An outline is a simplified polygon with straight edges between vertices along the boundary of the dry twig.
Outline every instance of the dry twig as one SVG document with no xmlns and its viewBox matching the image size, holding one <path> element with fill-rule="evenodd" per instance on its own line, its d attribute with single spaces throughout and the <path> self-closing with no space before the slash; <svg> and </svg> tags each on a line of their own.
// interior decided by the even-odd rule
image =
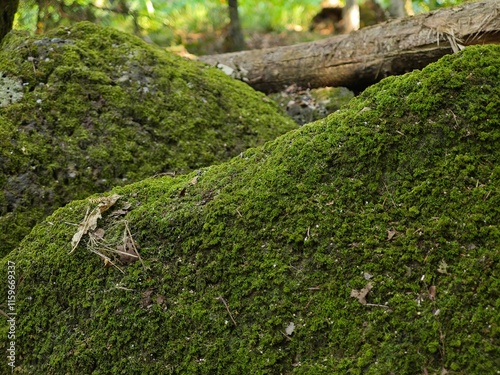
<svg viewBox="0 0 500 375">
<path fill-rule="evenodd" d="M 227 303 L 223 297 L 221 296 L 215 298 L 223 302 L 224 305 L 234 325 L 237 326 L 237 325 L 236 321 L 235 321 Z"/>
</svg>

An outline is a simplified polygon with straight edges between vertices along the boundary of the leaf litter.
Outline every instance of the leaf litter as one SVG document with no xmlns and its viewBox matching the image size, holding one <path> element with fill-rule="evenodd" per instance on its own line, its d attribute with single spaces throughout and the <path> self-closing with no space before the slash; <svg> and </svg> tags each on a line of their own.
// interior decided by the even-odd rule
<svg viewBox="0 0 500 375">
<path fill-rule="evenodd" d="M 116 225 L 123 225 L 123 234 L 118 242 L 110 243 L 105 241 L 106 230 L 102 228 L 98 228 L 98 220 L 102 218 L 102 213 L 110 209 L 122 196 L 115 194 L 110 196 L 97 198 L 89 201 L 97 205 L 91 211 L 89 206 L 84 217 L 78 228 L 77 232 L 73 236 L 71 241 L 72 249 L 70 255 L 76 249 L 84 236 L 88 234 L 89 238 L 89 250 L 99 256 L 103 261 L 105 267 L 109 267 L 114 266 L 123 273 L 123 270 L 116 264 L 128 265 L 140 260 L 144 268 L 144 264 L 138 252 L 139 246 L 134 240 L 128 224 L 128 220 L 119 220 Z M 111 213 L 110 217 L 115 219 L 127 214 L 131 206 L 127 201 L 124 206 Z"/>
<path fill-rule="evenodd" d="M 295 324 L 292 322 L 291 321 L 285 330 L 286 334 L 289 336 L 291 336 L 295 330 Z"/>
<path fill-rule="evenodd" d="M 359 290 L 353 289 L 352 288 L 350 296 L 354 298 L 357 298 L 360 303 L 364 305 L 366 305 L 367 304 L 366 297 L 370 291 L 373 287 L 371 282 L 368 282 L 365 287 Z"/>
<path fill-rule="evenodd" d="M 71 241 L 72 247 L 70 254 L 76 249 L 82 238 L 86 234 L 90 231 L 94 231 L 96 228 L 98 219 L 102 218 L 101 214 L 113 206 L 120 197 L 118 194 L 114 194 L 114 195 L 106 197 L 101 197 L 90 201 L 94 203 L 98 203 L 98 205 L 89 213 L 90 208 L 87 208 L 87 211 L 83 220 L 79 225 L 77 232 L 73 236 Z"/>
<path fill-rule="evenodd" d="M 373 286 L 372 282 L 368 282 L 365 286 L 365 287 L 359 290 L 355 289 L 352 289 L 351 292 L 350 296 L 357 299 L 362 305 L 374 307 L 380 307 L 385 308 L 390 310 L 390 307 L 386 305 L 379 304 L 367 303 L 366 296 L 367 298 L 368 293 L 372 290 Z"/>
</svg>

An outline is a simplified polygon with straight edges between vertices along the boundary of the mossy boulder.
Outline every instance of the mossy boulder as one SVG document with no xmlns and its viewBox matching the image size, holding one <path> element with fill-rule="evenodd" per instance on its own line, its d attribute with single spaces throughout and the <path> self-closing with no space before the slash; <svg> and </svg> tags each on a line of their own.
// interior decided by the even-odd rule
<svg viewBox="0 0 500 375">
<path fill-rule="evenodd" d="M 216 69 L 175 56 L 145 43 L 138 38 L 88 23 L 81 23 L 73 27 L 60 29 L 47 35 L 33 38 L 21 33 L 12 33 L 4 40 L 0 54 L 0 256 L 13 248 L 35 223 L 58 207 L 74 199 L 81 199 L 93 193 L 162 173 L 182 172 L 217 163 L 296 127 L 269 98 L 240 82 L 232 79 Z"/>
<path fill-rule="evenodd" d="M 418 72 L 382 80 L 330 117 L 288 133 L 227 162 L 182 176 L 152 178 L 113 190 L 114 206 L 97 196 L 68 204 L 34 228 L 17 249 L 2 260 L 0 278 L 7 281 L 8 264 L 15 265 L 16 298 L 11 310 L 4 304 L 4 313 L 15 312 L 15 364 L 19 373 L 161 374 L 494 374 L 500 367 L 500 251 L 500 117 L 500 46 L 476 46 L 446 57 Z M 79 228 L 74 225 L 95 216 L 96 210 L 103 211 L 96 228 L 83 235 L 73 252 Z M 6 338 L 10 328 L 3 320 L 0 336 Z M 2 283 L 1 294 L 7 296 L 7 282 Z M 10 370 L 5 360 L 1 362 L 3 372 Z M 3 342 L 2 352 L 12 344 Z"/>
</svg>

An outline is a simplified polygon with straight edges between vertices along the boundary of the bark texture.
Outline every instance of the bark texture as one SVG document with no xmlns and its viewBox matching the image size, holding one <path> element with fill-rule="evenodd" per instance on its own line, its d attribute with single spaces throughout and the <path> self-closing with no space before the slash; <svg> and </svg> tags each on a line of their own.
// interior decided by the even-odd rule
<svg viewBox="0 0 500 375">
<path fill-rule="evenodd" d="M 404 18 L 362 29 L 353 33 L 337 36 L 314 42 L 290 46 L 199 57 L 201 61 L 223 68 L 234 76 L 243 80 L 256 89 L 265 92 L 276 92 L 291 84 L 309 88 L 332 86 L 343 86 L 355 90 L 361 90 L 387 76 L 402 74 L 423 67 L 445 55 L 457 51 L 465 46 L 475 44 L 500 43 L 500 2 L 483 1 L 447 8 L 416 16 Z"/>
</svg>

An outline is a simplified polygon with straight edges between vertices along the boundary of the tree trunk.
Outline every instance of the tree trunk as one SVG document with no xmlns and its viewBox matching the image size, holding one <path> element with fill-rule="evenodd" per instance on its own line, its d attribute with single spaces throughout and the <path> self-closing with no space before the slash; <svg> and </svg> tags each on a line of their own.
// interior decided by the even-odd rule
<svg viewBox="0 0 500 375">
<path fill-rule="evenodd" d="M 398 18 L 405 17 L 410 15 L 414 15 L 412 4 L 411 0 L 391 0 L 391 2 L 389 8 L 389 12 L 391 17 Z"/>
<path fill-rule="evenodd" d="M 360 13 L 359 6 L 356 0 L 346 0 L 346 4 L 342 11 L 343 16 L 342 18 L 344 26 L 344 33 L 349 33 L 353 31 L 359 30 L 360 26 Z"/>
<path fill-rule="evenodd" d="M 14 17 L 18 7 L 19 0 L 2 0 L 1 3 L 2 4 L 0 12 L 1 12 L 0 25 L 0 42 L 7 33 L 11 31 L 13 24 Z"/>
<path fill-rule="evenodd" d="M 500 43 L 500 2 L 483 1 L 463 4 L 457 7 L 445 8 L 432 12 L 412 17 L 404 18 L 362 29 L 353 33 L 341 35 L 310 43 L 304 43 L 290 46 L 199 57 L 199 60 L 221 68 L 232 75 L 245 81 L 253 87 L 264 92 L 276 92 L 291 84 L 296 84 L 301 87 L 310 87 L 343 86 L 355 90 L 361 90 L 387 76 L 401 74 L 423 67 L 445 55 L 457 50 L 463 46 L 488 43 Z"/>
<path fill-rule="evenodd" d="M 228 0 L 228 4 L 229 14 L 230 20 L 228 33 L 225 42 L 225 46 L 227 51 L 241 51 L 245 49 L 245 44 L 240 22 L 239 18 L 238 7 L 238 0 Z"/>
</svg>

